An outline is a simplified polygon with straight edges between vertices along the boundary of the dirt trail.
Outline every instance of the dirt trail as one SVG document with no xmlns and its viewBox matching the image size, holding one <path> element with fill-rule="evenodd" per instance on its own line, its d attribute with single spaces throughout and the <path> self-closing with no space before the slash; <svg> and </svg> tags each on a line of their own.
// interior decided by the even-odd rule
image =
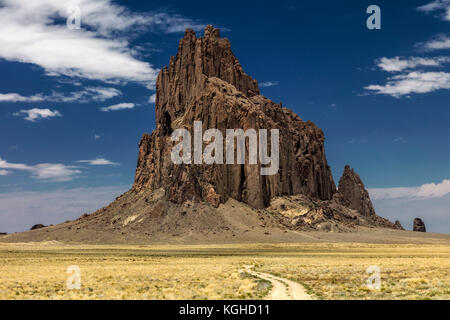
<svg viewBox="0 0 450 320">
<path fill-rule="evenodd" d="M 313 298 L 308 294 L 303 286 L 293 281 L 275 276 L 269 274 L 257 272 L 252 270 L 253 266 L 245 266 L 246 270 L 245 271 L 252 275 L 265 280 L 270 281 L 273 287 L 271 292 L 266 298 L 270 300 L 313 300 Z"/>
</svg>

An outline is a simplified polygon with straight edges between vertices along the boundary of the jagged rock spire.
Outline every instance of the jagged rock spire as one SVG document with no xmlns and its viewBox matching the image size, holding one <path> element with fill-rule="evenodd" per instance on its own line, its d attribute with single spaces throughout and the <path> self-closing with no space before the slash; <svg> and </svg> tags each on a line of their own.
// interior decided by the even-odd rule
<svg viewBox="0 0 450 320">
<path fill-rule="evenodd" d="M 377 215 L 376 214 L 371 201 L 369 194 L 364 185 L 359 175 L 348 165 L 346 165 L 342 176 L 339 182 L 338 189 L 338 193 L 340 202 L 344 205 L 359 212 L 361 215 L 369 217 Z"/>
<path fill-rule="evenodd" d="M 192 29 L 187 29 L 184 36 L 179 43 L 177 56 L 171 57 L 169 67 L 164 67 L 157 78 L 156 117 L 157 123 L 163 114 L 163 110 L 167 110 L 172 118 L 176 117 L 185 111 L 185 107 L 191 103 L 202 93 L 205 88 L 207 78 L 216 77 L 230 84 L 245 95 L 249 97 L 259 95 L 258 83 L 244 72 L 239 62 L 231 50 L 231 46 L 229 40 L 225 38 L 220 38 L 220 31 L 209 24 L 205 29 L 203 38 L 197 38 L 195 33 Z"/>
</svg>

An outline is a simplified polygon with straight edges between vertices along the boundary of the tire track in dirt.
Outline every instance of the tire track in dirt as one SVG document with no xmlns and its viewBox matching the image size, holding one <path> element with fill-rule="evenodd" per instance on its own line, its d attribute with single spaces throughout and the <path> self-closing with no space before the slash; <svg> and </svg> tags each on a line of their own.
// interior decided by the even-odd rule
<svg viewBox="0 0 450 320">
<path fill-rule="evenodd" d="M 272 275 L 264 273 L 258 272 L 252 270 L 253 266 L 249 266 L 245 266 L 245 271 L 250 274 L 257 277 L 271 282 L 272 286 L 272 290 L 266 299 L 273 300 L 313 300 L 313 298 L 307 293 L 305 288 L 300 284 L 293 281 Z"/>
</svg>

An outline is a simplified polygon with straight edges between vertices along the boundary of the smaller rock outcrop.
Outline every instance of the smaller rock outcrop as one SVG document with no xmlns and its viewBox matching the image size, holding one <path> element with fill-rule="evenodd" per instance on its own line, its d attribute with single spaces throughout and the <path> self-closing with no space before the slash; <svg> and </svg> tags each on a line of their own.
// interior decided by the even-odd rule
<svg viewBox="0 0 450 320">
<path fill-rule="evenodd" d="M 7 233 L 5 232 L 0 232 L 0 236 L 7 235 Z"/>
<path fill-rule="evenodd" d="M 364 185 L 359 175 L 348 165 L 346 165 L 342 176 L 339 182 L 337 195 L 336 193 L 335 197 L 339 203 L 347 207 L 353 209 L 357 211 L 363 216 L 368 217 L 372 217 L 376 216 L 369 194 Z"/>
<path fill-rule="evenodd" d="M 47 227 L 46 226 L 42 224 L 35 224 L 37 225 L 33 225 L 30 230 L 34 230 L 39 229 Z"/>
<path fill-rule="evenodd" d="M 401 224 L 399 220 L 396 220 L 394 224 L 394 227 L 399 230 L 405 230 Z"/>
<path fill-rule="evenodd" d="M 413 231 L 418 232 L 426 232 L 426 230 L 425 223 L 419 218 L 415 218 L 414 220 L 413 227 Z"/>
</svg>

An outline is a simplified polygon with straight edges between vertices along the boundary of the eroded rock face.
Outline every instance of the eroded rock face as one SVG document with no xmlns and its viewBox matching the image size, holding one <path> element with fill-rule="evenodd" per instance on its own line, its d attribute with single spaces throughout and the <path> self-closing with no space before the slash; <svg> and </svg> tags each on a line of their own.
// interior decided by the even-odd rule
<svg viewBox="0 0 450 320">
<path fill-rule="evenodd" d="M 156 128 L 151 135 L 144 134 L 139 145 L 138 164 L 133 189 L 138 192 L 163 188 L 168 198 L 176 203 L 208 201 L 216 207 L 218 201 L 223 204 L 230 197 L 243 202 L 254 208 L 263 208 L 268 206 L 271 199 L 277 196 L 302 194 L 321 200 L 331 200 L 336 190 L 332 175 L 325 156 L 323 131 L 311 122 L 305 122 L 293 112 L 260 95 L 257 82 L 245 73 L 232 51 L 228 40 L 221 38 L 218 30 L 208 25 L 203 38 L 197 38 L 193 30 L 187 30 L 184 37 L 180 42 L 177 55 L 171 58 L 169 66 L 162 69 L 157 79 L 156 114 Z M 280 129 L 280 162 L 278 174 L 264 177 L 260 173 L 261 165 L 240 164 L 228 165 L 176 165 L 171 162 L 170 152 L 174 144 L 170 138 L 173 131 L 179 128 L 185 128 L 193 132 L 194 121 L 203 121 L 203 133 L 208 129 L 213 128 L 221 130 L 225 135 L 226 129 L 256 129 Z M 246 154 L 248 155 L 248 142 L 246 142 Z"/>
<path fill-rule="evenodd" d="M 376 216 L 369 194 L 364 185 L 359 175 L 358 175 L 349 165 L 345 166 L 343 174 L 339 182 L 338 188 L 338 192 L 335 197 L 341 204 L 349 208 L 353 209 L 357 211 L 362 215 L 368 217 L 372 217 Z"/>
<path fill-rule="evenodd" d="M 415 218 L 413 224 L 413 231 L 420 232 L 426 232 L 426 227 L 424 222 L 419 218 Z"/>
</svg>

